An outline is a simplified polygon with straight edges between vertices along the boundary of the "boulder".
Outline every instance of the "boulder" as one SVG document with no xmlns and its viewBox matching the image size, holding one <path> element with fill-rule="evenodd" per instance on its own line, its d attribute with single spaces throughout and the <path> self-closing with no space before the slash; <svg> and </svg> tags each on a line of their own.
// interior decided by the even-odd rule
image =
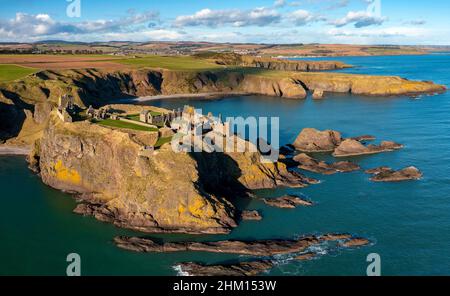
<svg viewBox="0 0 450 296">
<path fill-rule="evenodd" d="M 381 166 L 383 167 L 380 167 L 372 169 L 366 170 L 365 173 L 370 174 L 371 174 L 375 175 L 380 173 L 392 171 L 392 169 L 391 168 L 386 166 Z"/>
<path fill-rule="evenodd" d="M 381 141 L 380 147 L 381 147 L 387 150 L 395 150 L 402 149 L 404 146 L 402 144 L 396 143 L 392 141 L 383 141 L 382 143 Z"/>
<path fill-rule="evenodd" d="M 264 199 L 264 203 L 268 205 L 273 207 L 289 209 L 293 209 L 299 206 L 311 206 L 314 204 L 310 201 L 308 201 L 297 196 L 293 195 L 287 195 L 285 196 L 273 199 Z"/>
<path fill-rule="evenodd" d="M 370 242 L 370 241 L 364 238 L 352 238 L 350 239 L 340 243 L 340 246 L 349 248 L 352 247 L 359 247 L 368 245 Z"/>
<path fill-rule="evenodd" d="M 374 176 L 370 179 L 375 182 L 396 182 L 412 180 L 416 180 L 421 179 L 423 175 L 417 168 L 413 167 L 409 167 L 401 170 L 395 171 L 390 168 L 386 167 L 383 167 L 375 169 L 366 171 L 370 174 L 374 174 Z"/>
<path fill-rule="evenodd" d="M 320 161 L 309 156 L 306 154 L 302 153 L 296 156 L 292 159 L 298 163 L 298 168 L 309 171 L 326 175 L 334 174 L 340 172 L 350 172 L 355 171 L 361 168 L 357 165 L 348 161 L 333 163 L 334 164 L 329 164 L 323 161 Z"/>
<path fill-rule="evenodd" d="M 341 143 L 342 139 L 340 132 L 330 130 L 322 131 L 317 130 L 312 128 L 304 128 L 301 132 L 296 139 L 293 145 L 297 150 L 305 152 L 331 152 Z"/>
<path fill-rule="evenodd" d="M 241 219 L 243 220 L 247 220 L 258 221 L 262 220 L 262 217 L 258 211 L 254 210 L 250 211 L 243 211 L 241 214 Z"/>
<path fill-rule="evenodd" d="M 392 142 L 384 142 L 380 145 L 371 145 L 365 146 L 359 141 L 352 139 L 347 139 L 342 142 L 334 151 L 333 156 L 338 157 L 345 157 L 362 155 L 373 154 L 384 152 L 395 151 L 393 150 L 402 149 L 403 145 Z"/>
<path fill-rule="evenodd" d="M 318 99 L 323 99 L 324 95 L 324 91 L 320 89 L 315 89 L 312 96 L 313 98 L 313 99 L 317 100 Z"/>
</svg>

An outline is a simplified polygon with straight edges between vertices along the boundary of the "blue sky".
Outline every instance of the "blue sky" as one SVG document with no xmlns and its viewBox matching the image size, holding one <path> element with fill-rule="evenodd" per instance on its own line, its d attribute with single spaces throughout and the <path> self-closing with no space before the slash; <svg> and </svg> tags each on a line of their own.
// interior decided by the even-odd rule
<svg viewBox="0 0 450 296">
<path fill-rule="evenodd" d="M 192 1 L 170 0 L 137 0 L 129 1 L 107 0 L 38 0 L 0 0 L 0 41 L 5 42 L 13 41 L 26 42 L 51 39 L 58 39 L 76 41 L 101 41 L 120 40 L 143 41 L 163 40 L 172 41 L 181 40 L 227 42 L 285 43 L 344 43 L 367 44 L 425 44 L 450 45 L 450 1 L 440 0 L 429 1 L 417 0 L 238 0 L 217 1 L 205 0 Z M 74 5 L 80 1 L 80 17 L 71 17 L 67 13 L 67 5 Z M 76 8 L 71 14 L 76 14 Z"/>
</svg>

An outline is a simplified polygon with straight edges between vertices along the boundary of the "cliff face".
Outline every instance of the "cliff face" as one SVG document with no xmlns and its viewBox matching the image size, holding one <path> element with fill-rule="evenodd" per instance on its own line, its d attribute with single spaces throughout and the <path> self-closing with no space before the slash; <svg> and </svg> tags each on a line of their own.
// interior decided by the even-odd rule
<svg viewBox="0 0 450 296">
<path fill-rule="evenodd" d="M 281 185 L 304 185 L 302 177 L 288 172 L 284 165 L 272 164 L 268 165 L 261 163 L 258 152 L 232 155 L 218 153 L 194 155 L 187 153 L 174 153 L 169 145 L 164 146 L 151 157 L 141 156 L 141 146 L 130 133 L 118 130 L 113 130 L 86 122 L 72 123 L 62 123 L 53 115 L 32 158 L 37 160 L 36 164 L 43 181 L 54 188 L 71 192 L 79 193 L 86 202 L 77 208 L 78 212 L 95 216 L 99 220 L 115 223 L 118 226 L 146 232 L 226 233 L 236 225 L 234 218 L 234 206 L 225 198 L 238 197 L 248 189 L 259 188 L 271 188 Z M 225 190 L 232 188 L 235 196 Z"/>
<path fill-rule="evenodd" d="M 318 71 L 333 70 L 340 69 L 351 68 L 351 66 L 341 62 L 331 61 L 300 61 L 280 60 L 268 58 L 260 58 L 249 56 L 242 56 L 242 64 L 243 66 L 260 68 L 272 70 L 287 71 L 302 71 L 300 72 Z"/>
<path fill-rule="evenodd" d="M 200 58 L 205 58 L 210 60 L 215 63 L 223 65 L 238 66 L 258 68 L 270 70 L 289 71 L 301 71 L 303 72 L 316 71 L 333 70 L 353 67 L 344 63 L 336 61 L 306 61 L 300 60 L 296 61 L 277 59 L 266 57 L 258 57 L 246 55 L 241 55 L 234 53 L 202 53 L 197 55 Z"/>
<path fill-rule="evenodd" d="M 84 70 L 43 71 L 17 82 L 0 85 L 0 112 L 1 116 L 0 141 L 14 139 L 20 144 L 31 145 L 36 138 L 35 134 L 39 134 L 49 117 L 50 112 L 57 104 L 58 98 L 64 94 L 71 94 L 78 105 L 86 107 L 90 105 L 97 107 L 103 105 L 112 99 L 141 96 L 182 94 L 189 93 L 228 93 L 233 92 L 262 95 L 275 96 L 292 99 L 301 99 L 306 98 L 308 90 L 349 93 L 368 95 L 402 95 L 426 93 L 443 91 L 446 87 L 429 82 L 421 82 L 411 81 L 397 77 L 393 77 L 358 75 L 350 75 L 335 73 L 278 72 L 262 73 L 247 70 L 243 71 L 228 69 L 210 72 L 155 70 L 148 69 L 120 71 L 103 71 L 91 69 Z"/>
<path fill-rule="evenodd" d="M 253 94 L 259 94 L 280 97 L 292 99 L 304 99 L 307 95 L 306 91 L 301 84 L 290 78 L 279 78 L 265 77 L 253 75 L 247 75 L 243 80 L 238 89 L 243 92 Z"/>
<path fill-rule="evenodd" d="M 444 86 L 425 81 L 412 81 L 394 76 L 380 76 L 358 75 L 349 74 L 327 73 L 295 73 L 292 78 L 299 80 L 309 90 L 320 90 L 329 92 L 346 93 L 350 93 L 363 95 L 380 96 L 403 95 L 427 93 L 439 92 L 446 91 Z"/>
</svg>

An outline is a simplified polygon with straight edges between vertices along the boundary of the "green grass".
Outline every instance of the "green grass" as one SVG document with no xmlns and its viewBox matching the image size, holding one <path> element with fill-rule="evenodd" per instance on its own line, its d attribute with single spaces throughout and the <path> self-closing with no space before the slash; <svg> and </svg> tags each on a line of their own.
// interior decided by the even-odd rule
<svg viewBox="0 0 450 296">
<path fill-rule="evenodd" d="M 131 114 L 124 117 L 127 119 L 136 121 L 140 121 L 140 114 Z M 153 111 L 150 111 L 150 113 L 153 117 L 154 116 L 162 115 L 162 113 Z"/>
<path fill-rule="evenodd" d="M 27 76 L 37 71 L 37 69 L 25 67 L 9 64 L 0 64 L 0 82 L 4 82 L 11 81 L 26 77 Z"/>
<path fill-rule="evenodd" d="M 93 122 L 104 126 L 111 127 L 129 129 L 141 131 L 158 131 L 158 129 L 151 127 L 147 127 L 122 121 L 118 120 L 107 119 L 103 120 L 95 121 Z"/>
<path fill-rule="evenodd" d="M 157 142 L 155 143 L 154 147 L 157 148 L 158 148 L 167 143 L 171 142 L 173 137 L 167 137 L 163 138 L 159 138 Z"/>
<path fill-rule="evenodd" d="M 171 70 L 211 70 L 224 68 L 225 67 L 210 62 L 192 57 L 186 56 L 145 56 L 147 57 L 142 57 L 130 59 L 114 60 L 116 62 L 141 68 L 149 67 L 150 68 L 161 68 Z"/>
</svg>

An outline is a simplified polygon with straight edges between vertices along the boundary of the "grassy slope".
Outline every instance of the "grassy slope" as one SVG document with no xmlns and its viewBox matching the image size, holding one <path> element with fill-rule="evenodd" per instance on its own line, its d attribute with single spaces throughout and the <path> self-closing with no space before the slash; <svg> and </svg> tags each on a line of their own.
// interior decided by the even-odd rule
<svg viewBox="0 0 450 296">
<path fill-rule="evenodd" d="M 25 77 L 37 71 L 37 69 L 24 67 L 15 65 L 6 65 L 0 64 L 0 82 L 4 82 L 11 81 Z"/>
<path fill-rule="evenodd" d="M 105 119 L 105 120 L 96 121 L 98 124 L 110 127 L 120 128 L 136 130 L 143 131 L 158 131 L 158 129 L 134 124 L 122 121 L 109 119 Z"/>
</svg>

